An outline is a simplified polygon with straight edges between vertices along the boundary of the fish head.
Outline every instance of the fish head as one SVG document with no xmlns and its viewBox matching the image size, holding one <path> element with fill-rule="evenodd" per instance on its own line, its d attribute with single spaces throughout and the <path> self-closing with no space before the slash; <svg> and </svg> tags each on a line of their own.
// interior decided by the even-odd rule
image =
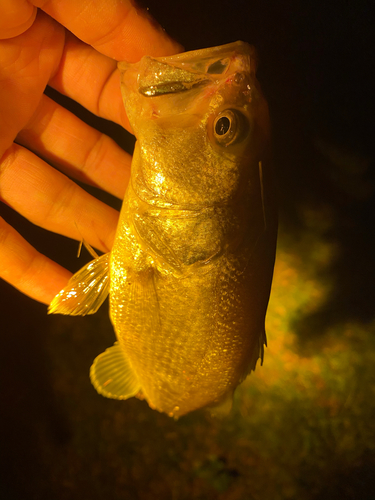
<svg viewBox="0 0 375 500">
<path fill-rule="evenodd" d="M 128 117 L 138 141 L 140 160 L 137 174 L 143 187 L 164 203 L 198 207 L 226 203 L 240 195 L 251 176 L 258 173 L 258 164 L 265 152 L 269 137 L 269 121 L 268 108 L 255 76 L 256 68 L 256 54 L 254 48 L 243 42 L 236 42 L 223 46 L 184 53 L 169 57 L 159 58 L 145 57 L 135 64 L 120 63 L 123 99 Z"/>
</svg>

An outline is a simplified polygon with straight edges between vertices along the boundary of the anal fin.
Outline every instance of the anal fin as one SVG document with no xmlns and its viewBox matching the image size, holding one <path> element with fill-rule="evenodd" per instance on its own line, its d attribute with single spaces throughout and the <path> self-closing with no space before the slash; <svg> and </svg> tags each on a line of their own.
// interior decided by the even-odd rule
<svg viewBox="0 0 375 500">
<path fill-rule="evenodd" d="M 117 341 L 113 346 L 107 349 L 94 360 L 90 370 L 90 377 L 91 381 L 98 393 L 108 398 L 124 400 L 134 396 L 140 391 L 141 387 L 139 382 L 123 350 Z"/>
</svg>

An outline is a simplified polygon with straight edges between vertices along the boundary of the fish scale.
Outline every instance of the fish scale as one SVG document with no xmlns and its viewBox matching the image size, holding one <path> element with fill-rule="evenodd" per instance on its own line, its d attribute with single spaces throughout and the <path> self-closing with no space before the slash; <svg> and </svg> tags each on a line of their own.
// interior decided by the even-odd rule
<svg viewBox="0 0 375 500">
<path fill-rule="evenodd" d="M 123 203 L 114 244 L 109 256 L 98 257 L 75 275 L 51 303 L 50 312 L 68 314 L 92 314 L 110 293 L 110 315 L 118 341 L 95 359 L 90 371 L 91 381 L 99 393 L 110 398 L 125 399 L 134 396 L 147 400 L 150 407 L 176 418 L 202 407 L 216 408 L 217 412 L 228 410 L 235 389 L 255 367 L 259 358 L 263 361 L 263 351 L 266 340 L 264 323 L 271 285 L 275 253 L 277 222 L 269 157 L 269 119 L 267 105 L 255 76 L 255 50 L 242 41 L 163 58 L 146 57 L 136 64 L 120 63 L 121 85 L 126 112 L 137 139 L 133 157 L 131 178 Z"/>
</svg>

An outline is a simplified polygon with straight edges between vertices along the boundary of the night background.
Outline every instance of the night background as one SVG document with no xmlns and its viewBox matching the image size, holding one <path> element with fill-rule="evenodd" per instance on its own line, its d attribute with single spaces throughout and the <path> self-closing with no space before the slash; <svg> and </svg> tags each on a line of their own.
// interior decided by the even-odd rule
<svg viewBox="0 0 375 500">
<path fill-rule="evenodd" d="M 201 409 L 176 421 L 151 409 L 140 400 L 116 401 L 99 396 L 89 382 L 89 368 L 94 358 L 115 341 L 106 303 L 94 317 L 47 316 L 47 309 L 0 281 L 0 387 L 1 391 L 0 498 L 17 499 L 231 500 L 368 500 L 375 499 L 375 279 L 374 78 L 374 18 L 372 1 L 327 1 L 152 0 L 142 3 L 170 34 L 189 50 L 242 40 L 257 46 L 260 62 L 258 77 L 269 104 L 273 129 L 273 160 L 279 200 L 279 237 L 274 280 L 266 326 L 268 341 L 264 363 L 236 391 L 232 413 L 218 421 Z M 35 227 L 2 204 L 0 214 L 41 252 L 75 272 L 91 258 L 85 253 L 77 260 L 77 243 Z M 74 110 L 88 122 L 111 136 L 129 152 L 134 142 L 125 131 L 74 106 Z M 90 187 L 91 192 L 119 209 L 120 202 Z"/>
</svg>

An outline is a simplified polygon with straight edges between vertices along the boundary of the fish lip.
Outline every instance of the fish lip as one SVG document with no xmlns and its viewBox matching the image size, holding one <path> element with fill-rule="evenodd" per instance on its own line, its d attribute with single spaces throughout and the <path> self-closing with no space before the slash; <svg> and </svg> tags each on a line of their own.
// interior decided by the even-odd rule
<svg viewBox="0 0 375 500">
<path fill-rule="evenodd" d="M 250 56 L 251 60 L 255 63 L 257 56 L 255 47 L 243 41 L 236 41 L 221 46 L 211 47 L 185 52 L 176 55 L 154 58 L 160 61 L 170 64 L 183 65 L 183 67 L 186 65 L 195 63 L 197 60 L 201 61 L 207 59 L 217 58 L 226 56 L 232 60 L 240 55 Z"/>
<path fill-rule="evenodd" d="M 254 47 L 242 41 L 237 41 L 222 46 L 200 49 L 164 57 L 156 57 L 144 56 L 137 64 L 130 64 L 126 62 L 119 62 L 118 67 L 121 73 L 122 84 L 126 85 L 124 74 L 128 73 L 130 79 L 137 77 L 138 92 L 146 97 L 151 97 L 188 90 L 197 86 L 218 82 L 226 77 L 231 77 L 234 83 L 238 83 L 235 76 L 242 73 L 255 75 L 257 63 L 256 51 Z M 154 78 L 147 72 L 150 64 L 157 66 L 175 68 L 178 74 L 167 75 L 164 80 L 160 80 L 160 75 L 165 71 L 161 69 Z M 220 64 L 223 60 L 226 64 Z M 215 73 L 215 64 L 217 69 Z"/>
</svg>

